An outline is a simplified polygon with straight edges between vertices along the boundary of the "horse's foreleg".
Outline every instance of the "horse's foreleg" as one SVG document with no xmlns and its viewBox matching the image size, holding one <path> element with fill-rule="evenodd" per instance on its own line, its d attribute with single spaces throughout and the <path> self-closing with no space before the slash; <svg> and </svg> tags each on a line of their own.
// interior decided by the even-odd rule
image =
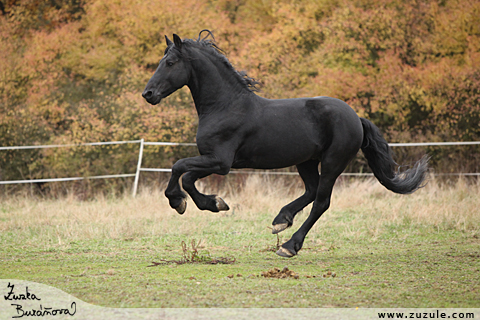
<svg viewBox="0 0 480 320">
<path fill-rule="evenodd" d="M 172 168 L 172 175 L 166 190 L 165 194 L 169 201 L 171 207 L 175 209 L 181 214 L 186 210 L 186 195 L 181 189 L 178 182 L 180 177 L 185 173 L 182 179 L 184 190 L 189 193 L 196 205 L 201 209 L 216 212 L 220 210 L 228 210 L 228 206 L 220 197 L 214 196 L 207 196 L 199 193 L 194 184 L 197 179 L 205 177 L 213 173 L 224 175 L 228 173 L 231 167 L 226 162 L 215 157 L 205 156 L 199 156 L 190 158 L 182 159 L 176 162 Z"/>
<path fill-rule="evenodd" d="M 186 200 L 186 194 L 182 191 L 178 181 L 183 173 L 177 169 L 175 171 L 172 166 L 172 173 L 167 187 L 164 195 L 168 198 L 170 206 L 176 210 L 179 214 L 183 214 L 185 212 L 187 203 Z"/>
<path fill-rule="evenodd" d="M 319 173 L 318 169 L 319 161 L 311 160 L 298 165 L 297 164 L 297 169 L 305 185 L 305 193 L 300 197 L 282 208 L 280 212 L 273 221 L 272 233 L 275 234 L 280 232 L 291 226 L 293 224 L 293 220 L 296 214 L 313 201 L 315 200 L 319 181 Z"/>
<path fill-rule="evenodd" d="M 206 172 L 202 172 L 188 171 L 182 178 L 182 185 L 184 189 L 190 196 L 196 205 L 200 210 L 208 210 L 214 212 L 230 210 L 228 206 L 222 198 L 216 195 L 205 195 L 199 192 L 195 186 L 195 181 L 204 177 L 210 174 Z"/>
</svg>

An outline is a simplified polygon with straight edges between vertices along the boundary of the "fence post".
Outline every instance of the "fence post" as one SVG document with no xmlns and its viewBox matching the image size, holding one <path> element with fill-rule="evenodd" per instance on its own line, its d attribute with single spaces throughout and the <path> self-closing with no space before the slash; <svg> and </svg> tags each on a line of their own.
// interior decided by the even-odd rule
<svg viewBox="0 0 480 320">
<path fill-rule="evenodd" d="M 135 177 L 134 183 L 132 196 L 135 197 L 137 193 L 139 179 L 141 166 L 142 164 L 143 151 L 144 145 L 144 140 L 143 137 L 140 141 L 140 146 L 138 162 Z"/>
</svg>

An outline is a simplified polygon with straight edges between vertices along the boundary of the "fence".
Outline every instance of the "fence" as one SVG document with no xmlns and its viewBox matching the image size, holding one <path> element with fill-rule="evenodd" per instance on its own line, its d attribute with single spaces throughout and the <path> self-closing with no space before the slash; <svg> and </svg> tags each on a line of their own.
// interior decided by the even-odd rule
<svg viewBox="0 0 480 320">
<path fill-rule="evenodd" d="M 0 181 L 0 185 L 11 184 L 40 183 L 51 182 L 74 181 L 88 179 L 103 179 L 116 178 L 135 177 L 134 181 L 132 195 L 135 196 L 137 192 L 139 179 L 141 172 L 171 172 L 171 168 L 142 168 L 142 162 L 144 146 L 196 146 L 195 143 L 154 142 L 145 142 L 143 138 L 140 140 L 104 142 L 98 142 L 78 144 L 56 145 L 19 146 L 0 147 L 0 151 L 5 150 L 43 149 L 48 148 L 74 147 L 83 146 L 95 146 L 121 144 L 139 144 L 139 154 L 136 172 L 128 174 L 121 174 L 81 177 L 52 178 L 46 179 L 16 180 L 6 181 Z M 470 142 L 438 142 L 416 143 L 390 143 L 390 147 L 441 146 L 480 145 L 480 141 L 474 141 Z M 251 171 L 232 171 L 229 173 L 254 174 L 289 175 L 298 175 L 294 172 Z M 447 175 L 480 176 L 480 173 L 457 173 L 441 174 L 437 175 Z M 344 176 L 371 176 L 371 173 L 343 173 Z"/>
</svg>

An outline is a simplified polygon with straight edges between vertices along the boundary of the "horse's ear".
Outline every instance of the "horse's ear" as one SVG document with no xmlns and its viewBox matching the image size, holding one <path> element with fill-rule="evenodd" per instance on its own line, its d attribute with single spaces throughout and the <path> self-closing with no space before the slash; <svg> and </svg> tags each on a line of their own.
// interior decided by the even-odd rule
<svg viewBox="0 0 480 320">
<path fill-rule="evenodd" d="M 173 36 L 175 45 L 178 49 L 181 49 L 182 47 L 182 41 L 178 35 L 174 34 Z"/>
<path fill-rule="evenodd" d="M 170 47 L 173 43 L 166 35 L 165 36 L 167 47 Z"/>
</svg>

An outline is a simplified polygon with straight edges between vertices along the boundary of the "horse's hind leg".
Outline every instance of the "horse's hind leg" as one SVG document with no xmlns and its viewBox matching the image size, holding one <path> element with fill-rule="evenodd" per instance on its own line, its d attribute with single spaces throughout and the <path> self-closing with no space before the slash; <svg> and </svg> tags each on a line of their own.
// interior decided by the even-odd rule
<svg viewBox="0 0 480 320">
<path fill-rule="evenodd" d="M 329 207 L 333 187 L 338 176 L 343 172 L 350 160 L 355 155 L 356 150 L 352 149 L 351 153 L 338 152 L 330 153 L 322 162 L 320 179 L 313 206 L 309 216 L 299 229 L 293 234 L 291 239 L 282 245 L 277 254 L 284 257 L 291 257 L 297 254 L 300 249 L 302 248 L 305 237 L 314 224 Z"/>
<path fill-rule="evenodd" d="M 306 235 L 320 217 L 329 207 L 332 190 L 337 176 L 333 175 L 324 176 L 323 173 L 320 177 L 320 184 L 317 193 L 317 195 L 310 214 L 297 232 L 295 232 L 290 240 L 283 244 L 277 252 L 278 255 L 285 257 L 291 257 L 297 254 L 302 247 Z"/>
<path fill-rule="evenodd" d="M 280 212 L 273 221 L 272 233 L 275 234 L 280 232 L 291 226 L 295 215 L 315 199 L 319 181 L 319 173 L 318 169 L 319 161 L 311 160 L 298 165 L 297 164 L 297 169 L 305 185 L 305 193 L 300 197 L 283 207 Z"/>
</svg>

